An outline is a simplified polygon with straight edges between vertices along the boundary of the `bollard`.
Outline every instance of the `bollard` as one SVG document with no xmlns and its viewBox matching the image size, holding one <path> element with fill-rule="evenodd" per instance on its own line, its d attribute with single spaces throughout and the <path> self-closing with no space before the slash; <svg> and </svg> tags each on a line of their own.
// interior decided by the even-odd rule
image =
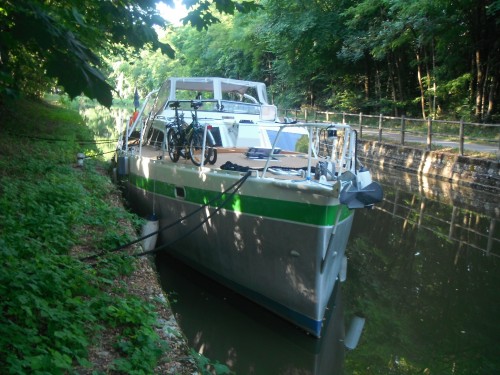
<svg viewBox="0 0 500 375">
<path fill-rule="evenodd" d="M 128 157 L 123 155 L 119 155 L 117 159 L 117 172 L 118 176 L 124 176 L 128 175 L 129 172 Z"/>
<path fill-rule="evenodd" d="M 142 229 L 141 237 L 144 237 L 148 235 L 158 231 L 159 227 L 159 221 L 155 214 L 152 214 L 147 220 Z M 141 244 L 144 250 L 145 251 L 149 251 L 155 248 L 158 236 L 158 233 L 157 233 L 143 240 Z"/>
<path fill-rule="evenodd" d="M 363 330 L 365 322 L 365 318 L 358 316 L 354 316 L 351 322 L 351 324 L 347 332 L 345 337 L 344 344 L 347 349 L 352 350 L 356 348 L 357 346 Z"/>
<path fill-rule="evenodd" d="M 340 270 L 339 275 L 339 281 L 344 283 L 347 277 L 347 272 L 348 260 L 346 256 L 343 256 Z"/>
<path fill-rule="evenodd" d="M 84 160 L 86 157 L 84 153 L 78 153 L 77 156 L 77 162 L 78 166 L 83 166 L 84 162 Z"/>
</svg>

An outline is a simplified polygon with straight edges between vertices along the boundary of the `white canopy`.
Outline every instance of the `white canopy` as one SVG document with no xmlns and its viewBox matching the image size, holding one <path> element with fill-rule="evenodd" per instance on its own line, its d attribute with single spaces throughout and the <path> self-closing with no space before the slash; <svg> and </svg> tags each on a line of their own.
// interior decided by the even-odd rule
<svg viewBox="0 0 500 375">
<path fill-rule="evenodd" d="M 243 95 L 251 88 L 253 88 L 258 97 L 257 100 L 262 104 L 268 104 L 266 88 L 265 83 L 251 81 L 239 80 L 215 77 L 174 77 L 167 80 L 171 85 L 162 85 L 165 86 L 169 86 L 170 90 L 168 98 L 170 100 L 176 100 L 176 90 L 183 90 L 213 92 L 213 99 L 219 100 L 223 99 L 222 94 L 230 92 L 237 92 Z"/>
</svg>

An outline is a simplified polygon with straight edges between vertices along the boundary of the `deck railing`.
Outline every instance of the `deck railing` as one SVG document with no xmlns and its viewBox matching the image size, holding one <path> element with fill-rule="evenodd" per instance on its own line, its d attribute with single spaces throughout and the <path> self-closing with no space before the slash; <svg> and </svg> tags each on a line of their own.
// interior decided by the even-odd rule
<svg viewBox="0 0 500 375">
<path fill-rule="evenodd" d="M 480 152 L 483 144 L 486 153 L 496 153 L 496 157 L 500 159 L 500 124 L 471 123 L 462 121 L 456 121 L 408 118 L 404 116 L 400 117 L 394 117 L 381 115 L 369 115 L 361 113 L 356 114 L 340 112 L 287 109 L 279 109 L 279 116 L 291 118 L 306 122 L 332 122 L 345 123 L 350 125 L 358 130 L 359 139 L 375 139 L 381 142 L 388 142 L 403 145 L 411 143 L 424 144 L 427 150 L 431 150 L 439 145 L 458 149 L 458 153 L 463 156 L 466 149 Z M 477 134 L 486 134 L 479 137 Z M 471 149 L 471 145 L 477 146 Z"/>
</svg>

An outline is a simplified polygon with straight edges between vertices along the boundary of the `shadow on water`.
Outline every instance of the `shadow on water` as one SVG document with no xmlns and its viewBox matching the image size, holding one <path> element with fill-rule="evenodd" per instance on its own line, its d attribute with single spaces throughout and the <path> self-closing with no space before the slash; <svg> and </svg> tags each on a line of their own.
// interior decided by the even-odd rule
<svg viewBox="0 0 500 375">
<path fill-rule="evenodd" d="M 195 350 L 211 359 L 224 363 L 238 374 L 342 374 L 344 359 L 344 324 L 342 295 L 341 288 L 336 288 L 329 305 L 329 314 L 325 321 L 325 330 L 321 339 L 317 339 L 230 290 L 198 273 L 164 253 L 157 256 L 156 262 L 164 290 L 168 293 L 172 306 L 182 330 Z"/>
<path fill-rule="evenodd" d="M 227 364 L 238 374 L 494 374 L 500 369 L 500 274 L 498 270 L 500 259 L 500 196 L 403 173 L 385 172 L 376 177 L 384 186 L 385 200 L 373 210 L 356 212 L 347 253 L 349 260 L 347 280 L 333 297 L 327 331 L 322 340 L 314 339 L 288 323 L 191 270 L 164 254 L 157 257 L 157 264 L 164 288 L 168 292 L 181 327 L 192 347 L 212 359 Z M 367 320 L 359 345 L 355 350 L 344 353 L 344 323 L 351 321 L 355 312 L 362 312 Z"/>
</svg>

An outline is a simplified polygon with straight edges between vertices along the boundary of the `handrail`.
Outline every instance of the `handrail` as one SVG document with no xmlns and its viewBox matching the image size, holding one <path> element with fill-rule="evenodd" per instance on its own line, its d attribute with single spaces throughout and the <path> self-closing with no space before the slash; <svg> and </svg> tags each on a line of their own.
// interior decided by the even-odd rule
<svg viewBox="0 0 500 375">
<path fill-rule="evenodd" d="M 135 119 L 132 125 L 130 126 L 129 122 L 127 122 L 126 135 L 126 143 L 125 151 L 128 152 L 128 140 L 130 137 L 138 122 L 141 121 L 140 139 L 139 144 L 139 152 L 141 152 L 142 147 L 143 135 L 144 121 L 142 121 L 142 117 L 144 113 L 144 111 L 148 103 L 150 98 L 160 90 L 152 90 L 146 97 L 139 111 L 138 115 Z"/>
<path fill-rule="evenodd" d="M 208 132 L 208 128 L 209 124 L 206 123 L 204 124 L 203 125 L 198 123 L 198 126 L 203 126 L 204 130 L 203 134 L 202 149 L 201 157 L 200 168 L 204 166 L 205 165 L 204 160 L 205 162 L 206 141 L 207 134 Z"/>
<path fill-rule="evenodd" d="M 282 125 L 279 129 L 277 134 L 275 138 L 270 152 L 268 156 L 263 170 L 262 177 L 265 177 L 267 171 L 272 157 L 273 157 L 275 149 L 276 149 L 277 142 L 282 132 L 282 131 L 287 127 Z"/>
<path fill-rule="evenodd" d="M 267 126 L 279 126 L 278 132 L 275 138 L 270 152 L 268 156 L 261 176 L 264 178 L 268 170 L 271 159 L 273 157 L 279 138 L 283 132 L 284 129 L 296 127 L 305 128 L 308 130 L 308 136 L 309 140 L 308 145 L 308 163 L 306 173 L 306 180 L 310 180 L 312 166 L 311 164 L 313 152 L 316 158 L 317 157 L 317 153 L 315 145 L 316 142 L 313 138 L 313 129 L 323 129 L 327 130 L 331 128 L 340 129 L 344 130 L 344 137 L 340 159 L 334 160 L 334 153 L 336 150 L 336 146 L 334 146 L 334 141 L 332 138 L 332 152 L 329 156 L 330 161 L 336 162 L 336 165 L 344 166 L 345 165 L 348 170 L 355 172 L 356 151 L 356 146 L 353 142 L 353 133 L 355 132 L 350 125 L 337 123 L 279 123 Z M 349 167 L 346 158 L 348 157 L 350 162 Z"/>
</svg>

